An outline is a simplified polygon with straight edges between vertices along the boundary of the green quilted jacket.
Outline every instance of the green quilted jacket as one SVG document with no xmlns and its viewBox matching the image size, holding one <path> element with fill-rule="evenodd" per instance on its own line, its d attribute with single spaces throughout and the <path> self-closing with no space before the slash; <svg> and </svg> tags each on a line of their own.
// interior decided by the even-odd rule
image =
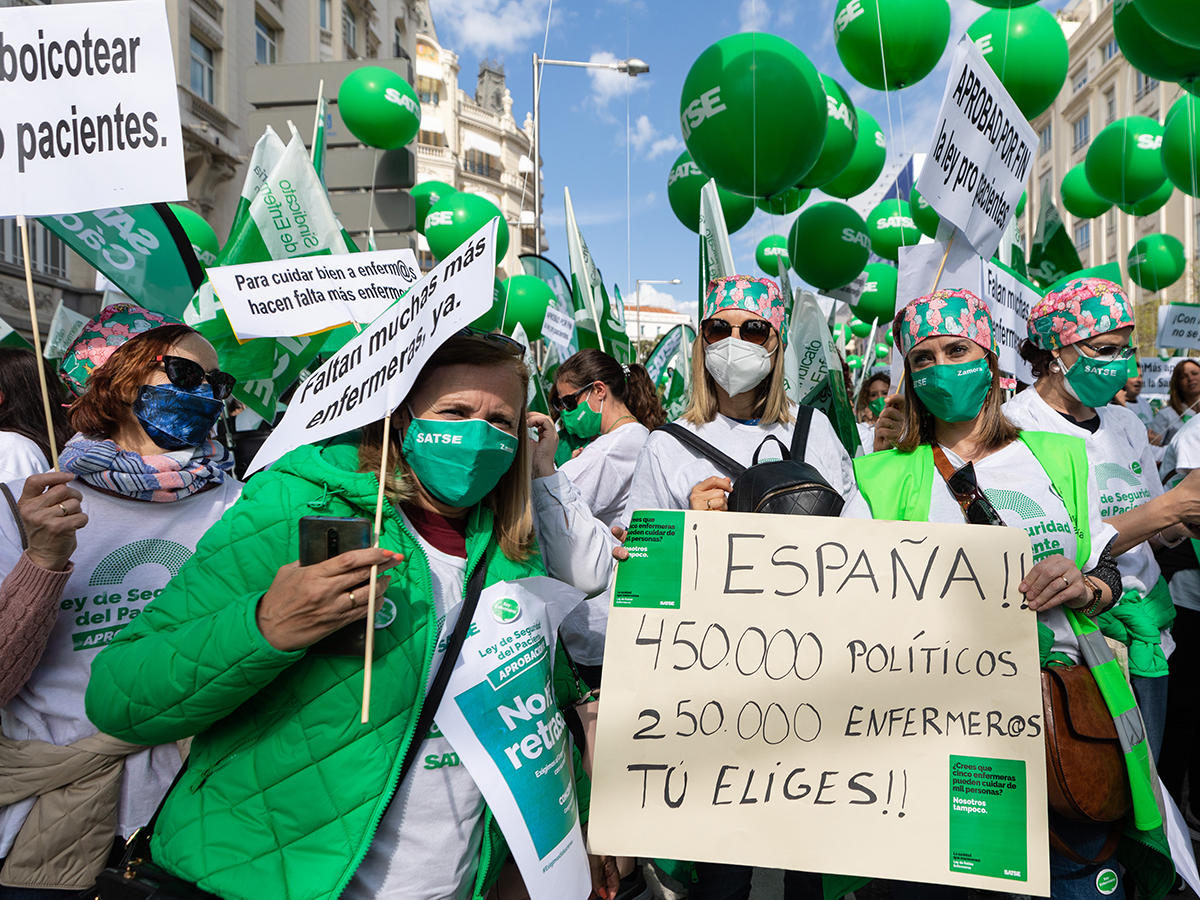
<svg viewBox="0 0 1200 900">
<path fill-rule="evenodd" d="M 156 745 L 195 735 L 187 770 L 165 803 L 151 844 L 154 859 L 171 871 L 228 900 L 331 900 L 342 892 L 364 856 L 398 782 L 399 770 L 419 714 L 437 634 L 430 576 L 421 549 L 389 502 L 384 506 L 382 547 L 404 553 L 407 562 L 394 569 L 387 596 L 397 605 L 396 619 L 376 633 L 371 722 L 361 725 L 362 659 L 278 651 L 263 638 L 256 625 L 256 606 L 280 567 L 298 558 L 298 520 L 305 515 L 372 516 L 379 482 L 374 474 L 357 472 L 357 433 L 298 449 L 252 480 L 239 500 L 202 538 L 195 553 L 157 599 L 95 659 L 86 697 L 87 714 L 100 730 L 131 742 Z M 492 513 L 478 506 L 470 514 L 467 537 L 468 571 L 487 553 L 486 584 L 544 573 L 540 556 L 520 564 L 506 559 L 491 535 Z M 473 897 L 482 898 L 494 882 L 508 851 L 490 810 L 485 810 L 485 835 Z M 579 697 L 562 652 L 556 662 L 555 688 L 562 703 Z M 576 764 L 581 810 L 586 820 L 588 782 Z"/>
</svg>

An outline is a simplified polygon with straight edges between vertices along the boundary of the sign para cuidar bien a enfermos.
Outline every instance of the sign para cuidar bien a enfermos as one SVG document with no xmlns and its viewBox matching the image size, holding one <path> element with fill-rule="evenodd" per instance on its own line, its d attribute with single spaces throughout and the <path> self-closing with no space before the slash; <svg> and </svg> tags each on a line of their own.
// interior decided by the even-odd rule
<svg viewBox="0 0 1200 900">
<path fill-rule="evenodd" d="M 1157 346 L 1164 348 L 1200 348 L 1200 304 L 1171 303 L 1157 308 L 1158 323 Z"/>
<path fill-rule="evenodd" d="M 418 373 L 437 347 L 488 310 L 493 298 L 495 238 L 498 219 L 494 218 L 436 266 L 297 387 L 282 419 L 257 453 L 246 474 L 254 473 L 297 447 L 351 431 L 389 415 L 407 395 Z"/>
<path fill-rule="evenodd" d="M 309 335 L 354 322 L 360 324 L 373 321 L 420 278 L 420 270 L 413 250 L 401 249 L 344 255 L 305 257 L 210 268 L 207 274 L 237 337 L 243 341 L 255 338 Z"/>
<path fill-rule="evenodd" d="M 963 37 L 956 47 L 929 154 L 917 181 L 918 192 L 944 219 L 955 225 L 974 249 L 985 258 L 991 258 L 997 249 L 1005 224 L 1012 217 L 1028 176 L 1037 139 L 1033 130 L 968 35 Z"/>
<path fill-rule="evenodd" d="M 122 0 L 105 2 L 0 9 L 0 185 L 0 217 L 57 215 L 101 208 L 187 199 L 174 58 L 163 0 Z"/>
<path fill-rule="evenodd" d="M 531 900 L 585 900 L 591 892 L 589 865 L 581 830 L 570 735 L 553 691 L 553 665 L 558 625 L 585 596 L 580 591 L 545 576 L 495 584 L 484 590 L 434 721 L 470 773 L 497 820 L 518 865 Z"/>
<path fill-rule="evenodd" d="M 761 514 L 647 511 L 634 513 L 625 545 L 631 557 L 618 565 L 608 624 L 604 665 L 608 675 L 599 712 L 588 835 L 593 853 L 695 860 L 963 886 L 1044 896 L 1049 894 L 1046 778 L 1036 614 L 1023 605 L 1018 585 L 1032 563 L 1030 538 L 1022 529 L 838 519 L 809 520 Z"/>
</svg>

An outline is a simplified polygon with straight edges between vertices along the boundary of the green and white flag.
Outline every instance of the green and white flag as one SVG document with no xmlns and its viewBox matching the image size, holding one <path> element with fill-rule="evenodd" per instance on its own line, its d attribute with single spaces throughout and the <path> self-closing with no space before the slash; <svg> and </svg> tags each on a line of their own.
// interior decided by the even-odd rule
<svg viewBox="0 0 1200 900">
<path fill-rule="evenodd" d="M 322 185 L 325 186 L 326 138 L 326 132 L 328 116 L 326 99 L 323 94 L 318 99 L 317 104 L 311 154 L 311 158 L 314 169 Z"/>
<path fill-rule="evenodd" d="M 590 255 L 575 218 L 568 188 L 564 187 L 568 252 L 571 281 L 573 312 L 576 324 L 575 335 L 579 349 L 590 348 L 608 349 L 600 333 L 601 311 L 608 305 L 602 278 Z"/>
<path fill-rule="evenodd" d="M 575 320 L 575 309 L 573 301 L 571 282 L 551 260 L 535 254 L 524 254 L 519 257 L 524 273 L 538 277 L 549 285 L 554 294 L 553 307 Z M 572 355 L 579 350 L 578 335 L 577 330 L 573 330 L 566 356 Z M 548 378 L 553 379 L 553 372 L 548 362 L 543 366 Z M 556 360 L 554 367 L 558 365 L 558 353 L 554 350 Z"/>
<path fill-rule="evenodd" d="M 531 375 L 527 390 L 527 408 L 532 411 L 549 415 L 549 406 L 543 381 L 532 349 L 532 345 L 522 325 L 518 322 L 514 327 L 511 337 L 525 347 L 524 361 Z"/>
<path fill-rule="evenodd" d="M 1031 244 L 1026 274 L 1044 286 L 1051 284 L 1084 267 L 1057 209 L 1051 198 L 1050 186 L 1048 179 L 1042 186 L 1037 226 Z"/>
<path fill-rule="evenodd" d="M 68 308 L 59 300 L 50 324 L 48 336 L 43 348 L 43 356 L 47 359 L 61 359 L 89 321 L 89 317 Z"/>
<path fill-rule="evenodd" d="M 242 228 L 244 221 L 249 214 L 250 205 L 274 168 L 282 158 L 287 147 L 273 129 L 268 125 L 263 134 L 256 143 L 253 149 L 230 231 L 231 235 L 236 233 Z"/>
<path fill-rule="evenodd" d="M 645 366 L 650 377 L 657 389 L 669 422 L 677 419 L 685 409 L 690 396 L 691 349 L 696 335 L 690 325 L 682 324 L 674 327 L 661 338 L 647 358 Z"/>
<path fill-rule="evenodd" d="M 624 303 L 618 286 L 614 282 L 614 291 L 611 301 L 605 294 L 604 314 L 602 325 L 602 331 L 608 351 L 620 363 L 624 365 L 634 362 L 636 358 L 633 342 L 629 339 L 624 311 Z"/>
<path fill-rule="evenodd" d="M 0 347 L 6 347 L 16 349 L 21 349 L 34 350 L 33 345 L 23 337 L 4 320 L 0 318 Z"/>
<path fill-rule="evenodd" d="M 800 404 L 812 406 L 822 411 L 829 419 L 836 433 L 851 457 L 858 451 L 860 441 L 852 404 L 847 393 L 838 351 L 815 295 L 806 291 L 797 291 L 790 327 L 789 342 L 797 349 L 799 364 L 794 398 Z"/>
<path fill-rule="evenodd" d="M 709 282 L 715 278 L 732 276 L 736 274 L 728 232 L 715 180 L 711 179 L 702 187 L 700 199 L 699 230 L 701 254 L 700 312 L 698 321 L 703 318 L 703 301 Z"/>
</svg>

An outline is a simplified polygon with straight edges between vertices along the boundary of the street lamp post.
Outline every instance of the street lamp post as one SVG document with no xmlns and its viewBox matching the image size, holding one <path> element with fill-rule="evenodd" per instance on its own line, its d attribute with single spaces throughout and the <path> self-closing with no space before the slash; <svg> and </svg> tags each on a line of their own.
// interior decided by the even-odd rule
<svg viewBox="0 0 1200 900">
<path fill-rule="evenodd" d="M 637 302 L 636 328 L 637 332 L 636 349 L 636 358 L 639 363 L 641 360 L 641 344 L 642 332 L 640 322 L 640 314 L 642 305 L 640 295 L 640 288 L 642 284 L 681 284 L 681 279 L 661 280 L 655 280 L 637 279 L 635 294 Z"/>
<path fill-rule="evenodd" d="M 540 66 L 551 65 L 585 68 L 607 69 L 625 73 L 632 77 L 649 72 L 649 66 L 642 60 L 635 58 L 625 59 L 607 63 L 542 59 L 535 52 L 533 60 L 533 177 L 535 246 L 540 255 L 541 251 L 541 175 L 540 140 Z"/>
</svg>

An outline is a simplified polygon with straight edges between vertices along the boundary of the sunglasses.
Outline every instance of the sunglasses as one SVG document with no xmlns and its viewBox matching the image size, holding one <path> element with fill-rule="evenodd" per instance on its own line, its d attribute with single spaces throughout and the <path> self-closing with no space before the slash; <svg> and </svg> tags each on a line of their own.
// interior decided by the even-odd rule
<svg viewBox="0 0 1200 900">
<path fill-rule="evenodd" d="M 964 466 L 956 470 L 947 481 L 948 486 L 961 505 L 965 504 L 964 509 L 969 524 L 1001 526 L 1005 524 L 977 483 L 973 463 L 967 462 Z"/>
<path fill-rule="evenodd" d="M 707 345 L 731 337 L 736 329 L 740 338 L 746 342 L 761 346 L 767 344 L 774 327 L 767 321 L 763 319 L 750 319 L 739 326 L 733 325 L 724 319 L 716 318 L 709 318 L 701 322 L 701 332 Z"/>
<path fill-rule="evenodd" d="M 456 336 L 479 338 L 487 341 L 507 350 L 515 356 L 524 357 L 527 349 L 522 343 L 499 332 L 486 332 L 469 327 L 465 327 L 458 332 Z"/>
<path fill-rule="evenodd" d="M 1136 354 L 1137 346 L 1106 345 L 1097 347 L 1086 341 L 1078 342 L 1088 349 L 1092 358 L 1104 362 L 1109 362 L 1117 360 L 1127 360 Z"/>
<path fill-rule="evenodd" d="M 193 360 L 178 356 L 160 355 L 155 360 L 163 365 L 169 381 L 174 386 L 186 391 L 193 391 L 206 381 L 211 385 L 214 400 L 225 400 L 230 396 L 236 383 L 234 376 L 219 370 L 205 372 L 202 366 Z"/>
<path fill-rule="evenodd" d="M 589 391 L 594 387 L 594 383 L 586 386 L 570 394 L 566 395 L 553 397 L 550 402 L 551 407 L 557 412 L 572 411 L 577 408 L 582 399 L 581 395 Z"/>
</svg>

